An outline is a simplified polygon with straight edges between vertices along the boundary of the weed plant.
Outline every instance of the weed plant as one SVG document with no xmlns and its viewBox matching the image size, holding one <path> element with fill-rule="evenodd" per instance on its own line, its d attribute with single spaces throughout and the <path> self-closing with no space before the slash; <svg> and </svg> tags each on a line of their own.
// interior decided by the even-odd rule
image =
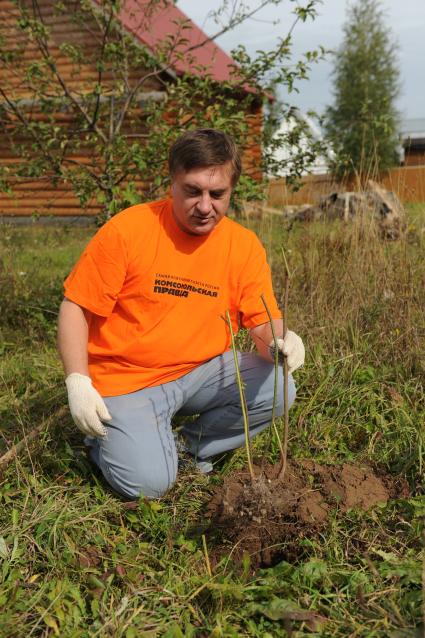
<svg viewBox="0 0 425 638">
<path fill-rule="evenodd" d="M 77 638 L 96 637 L 272 637 L 297 636 L 411 638 L 422 635 L 422 523 L 425 513 L 424 478 L 424 318 L 425 314 L 424 207 L 410 208 L 408 229 L 399 242 L 381 242 L 366 218 L 348 226 L 343 223 L 300 225 L 288 231 L 280 218 L 267 217 L 247 223 L 261 236 L 269 255 L 278 296 L 284 273 L 281 246 L 285 248 L 291 271 L 291 299 L 288 324 L 306 340 L 307 364 L 295 374 L 299 394 L 291 413 L 290 457 L 311 457 L 326 463 L 361 462 L 409 480 L 411 496 L 365 512 L 335 510 L 329 528 L 320 537 L 300 540 L 299 553 L 271 568 L 252 574 L 248 556 L 242 565 L 232 565 L 232 549 L 209 571 L 202 539 L 206 524 L 204 508 L 212 487 L 228 472 L 245 463 L 244 449 L 220 460 L 213 476 L 203 476 L 184 469 L 175 488 L 162 501 L 127 503 L 116 497 L 86 461 L 79 436 L 69 416 L 47 430 L 4 471 L 0 491 L 0 635 L 10 638 L 59 636 Z M 55 350 L 55 327 L 63 280 L 94 229 L 1 227 L 0 416 L 3 451 L 23 435 L 66 401 L 61 368 Z M 254 441 L 253 453 L 277 461 L 279 450 L 267 431 Z M 246 349 L 253 347 L 244 331 L 238 337 L 239 346 Z"/>
</svg>

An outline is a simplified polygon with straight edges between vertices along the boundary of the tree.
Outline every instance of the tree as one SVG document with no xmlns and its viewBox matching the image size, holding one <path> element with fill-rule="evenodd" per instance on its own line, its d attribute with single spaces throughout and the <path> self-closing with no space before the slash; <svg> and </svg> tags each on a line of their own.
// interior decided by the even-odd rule
<svg viewBox="0 0 425 638">
<path fill-rule="evenodd" d="M 327 109 L 325 116 L 325 131 L 335 153 L 332 161 L 334 172 L 340 177 L 356 173 L 362 176 L 372 176 L 399 163 L 397 131 L 398 127 L 398 116 L 395 105 L 395 100 L 399 92 L 399 76 L 396 51 L 397 47 L 391 34 L 385 25 L 383 12 L 378 0 L 358 0 L 349 9 L 349 16 L 344 28 L 344 39 L 342 45 L 336 54 L 333 74 L 334 82 L 334 104 Z"/>
<path fill-rule="evenodd" d="M 7 22 L 8 32 L 0 34 L 0 61 L 3 65 L 0 87 L 0 128 L 13 156 L 11 163 L 3 163 L 0 169 L 0 189 L 13 194 L 14 179 L 38 179 L 54 185 L 70 183 L 82 207 L 94 200 L 103 204 L 103 220 L 128 205 L 160 195 L 167 187 L 166 157 L 169 144 L 186 128 L 204 126 L 220 128 L 232 134 L 243 148 L 255 142 L 249 114 L 259 102 L 266 100 L 268 92 L 278 83 L 291 89 L 297 78 L 305 77 L 309 63 L 319 58 L 317 52 L 307 52 L 305 59 L 289 64 L 292 29 L 296 23 L 315 16 L 318 0 L 307 0 L 294 6 L 295 19 L 290 31 L 272 51 L 260 52 L 252 59 L 242 46 L 233 54 L 237 63 L 229 79 L 218 84 L 207 65 L 201 68 L 194 54 L 196 50 L 253 15 L 267 4 L 278 4 L 283 0 L 260 0 L 253 9 L 241 0 L 223 0 L 222 8 L 217 12 L 221 22 L 217 34 L 193 46 L 187 37 L 188 23 L 179 23 L 173 34 L 156 43 L 155 52 L 139 44 L 120 22 L 120 12 L 128 0 L 73 0 L 72 4 L 58 0 L 17 0 Z M 156 11 L 165 10 L 173 4 L 170 0 L 132 0 L 132 16 L 147 33 L 153 30 Z M 262 185 L 248 172 L 238 187 L 244 199 L 259 197 Z M 195 72 L 174 73 L 182 61 Z M 57 23 L 62 27 L 60 44 L 55 31 Z M 268 159 L 266 155 L 256 170 L 264 169 Z M 63 19 L 67 32 L 64 37 Z"/>
</svg>

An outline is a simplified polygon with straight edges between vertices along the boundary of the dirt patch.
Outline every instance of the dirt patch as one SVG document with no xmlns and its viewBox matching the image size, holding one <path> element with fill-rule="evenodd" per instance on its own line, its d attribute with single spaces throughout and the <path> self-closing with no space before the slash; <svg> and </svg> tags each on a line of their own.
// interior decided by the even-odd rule
<svg viewBox="0 0 425 638">
<path fill-rule="evenodd" d="M 277 477 L 277 466 L 256 467 L 257 478 L 254 483 L 247 472 L 238 472 L 226 477 L 223 484 L 215 490 L 207 509 L 208 516 L 211 520 L 210 533 L 219 538 L 219 545 L 226 542 L 226 553 L 229 553 L 229 542 L 232 546 L 232 558 L 237 561 L 246 553 L 250 554 L 252 567 L 269 566 L 284 558 L 290 559 L 299 553 L 300 539 L 314 537 L 325 528 L 332 509 L 337 508 L 342 512 L 355 507 L 366 510 L 379 503 L 385 503 L 391 498 L 408 495 L 408 484 L 388 476 L 378 476 L 371 468 L 348 464 L 337 466 L 324 466 L 310 460 L 289 463 L 283 481 Z M 218 547 L 216 558 L 224 547 Z"/>
</svg>

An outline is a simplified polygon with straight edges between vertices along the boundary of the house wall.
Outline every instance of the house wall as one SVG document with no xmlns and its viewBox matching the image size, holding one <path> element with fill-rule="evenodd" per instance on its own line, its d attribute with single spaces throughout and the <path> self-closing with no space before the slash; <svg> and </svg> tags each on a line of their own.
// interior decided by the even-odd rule
<svg viewBox="0 0 425 638">
<path fill-rule="evenodd" d="M 66 2 L 67 8 L 66 14 L 54 12 L 54 0 L 38 0 L 41 17 L 50 30 L 49 53 L 56 63 L 59 74 L 69 88 L 76 93 L 83 94 L 92 89 L 99 78 L 93 58 L 103 43 L 95 20 L 88 20 L 84 25 L 74 24 L 72 6 L 78 6 L 79 0 Z M 13 166 L 21 162 L 8 136 L 9 128 L 7 122 L 0 120 L 2 127 L 0 138 L 0 169 L 9 166 L 9 182 L 12 188 L 12 194 L 0 191 L 0 215 L 9 216 L 53 215 L 58 216 L 97 215 L 102 208 L 94 200 L 90 201 L 83 210 L 69 182 L 61 180 L 54 182 L 47 176 L 35 179 L 13 175 Z M 42 57 L 37 46 L 15 25 L 19 12 L 12 0 L 0 0 L 0 36 L 3 40 L 2 48 L 11 52 L 19 52 L 18 58 L 10 65 L 1 65 L 0 70 L 0 85 L 14 101 L 25 100 L 26 113 L 30 113 L 33 120 L 41 121 L 47 117 L 37 107 L 35 93 L 23 79 L 25 69 L 30 61 L 41 61 Z M 246 116 L 248 129 L 246 149 L 243 156 L 244 170 L 255 178 L 261 178 L 261 147 L 262 105 L 258 102 L 253 104 Z M 63 41 L 80 46 L 83 51 L 83 62 L 77 66 L 61 47 Z M 72 111 L 59 110 L 53 115 L 58 126 L 72 129 L 74 115 Z M 89 163 L 92 153 L 89 146 L 79 148 L 77 154 L 69 153 L 67 159 L 81 163 Z M 164 84 L 154 77 L 142 85 L 146 93 L 164 94 Z M 106 68 L 101 77 L 105 93 L 114 80 L 114 72 Z M 140 116 L 135 125 L 134 133 L 139 136 L 146 133 L 143 122 L 143 113 L 140 109 Z M 135 82 L 144 69 L 128 67 L 128 81 Z M 137 191 L 146 192 L 148 186 L 141 175 L 136 181 Z"/>
<path fill-rule="evenodd" d="M 405 153 L 404 166 L 418 166 L 425 165 L 425 148 L 419 149 L 406 149 Z"/>
<path fill-rule="evenodd" d="M 95 20 L 86 19 L 82 25 L 76 19 L 79 0 L 65 1 L 66 9 L 64 13 L 55 10 L 55 2 L 51 0 L 36 0 L 43 23 L 49 30 L 48 53 L 55 61 L 58 72 L 71 90 L 81 93 L 93 88 L 93 84 L 99 80 L 99 74 L 94 62 L 102 46 L 102 34 Z M 26 32 L 17 27 L 17 22 L 20 12 L 12 0 L 0 0 L 0 36 L 3 42 L 2 48 L 10 52 L 19 52 L 19 58 L 10 66 L 4 65 L 0 66 L 0 79 L 2 88 L 13 94 L 14 98 L 33 98 L 34 94 L 22 80 L 24 69 L 30 62 L 40 62 L 43 58 L 37 44 L 29 39 Z M 64 42 L 80 47 L 83 53 L 81 62 L 77 65 L 61 46 Z M 107 87 L 115 81 L 115 74 L 112 68 L 106 65 L 102 73 L 101 84 Z M 163 87 L 155 78 L 150 78 L 144 85 L 144 91 L 159 90 Z M 140 69 L 128 64 L 128 81 L 133 82 L 142 74 Z M 30 9 L 33 3 L 27 0 L 23 3 Z"/>
<path fill-rule="evenodd" d="M 93 199 L 82 209 L 70 183 L 59 181 L 55 186 L 48 176 L 38 180 L 22 179 L 14 178 L 13 183 L 13 191 L 12 195 L 0 191 L 0 216 L 11 216 L 22 217 L 35 215 L 44 216 L 54 215 L 63 217 L 70 216 L 97 216 L 101 211 L 101 206 Z M 261 168 L 261 145 L 262 111 L 261 106 L 255 105 L 247 116 L 248 131 L 246 148 L 242 156 L 243 171 L 255 179 L 260 179 L 262 175 Z M 136 189 L 141 195 L 148 190 L 149 186 L 143 179 L 143 174 L 135 179 Z M 0 165 L 6 154 L 6 149 L 0 142 Z M 77 157 L 78 161 L 89 161 L 89 155 Z"/>
<path fill-rule="evenodd" d="M 47 216 L 51 215 L 58 216 L 97 216 L 101 211 L 101 206 L 93 199 L 82 209 L 70 183 L 60 180 L 55 183 L 48 176 L 38 179 L 20 178 L 16 176 L 10 180 L 12 187 L 12 194 L 0 191 L 0 216 L 29 216 L 34 215 Z M 261 104 L 252 106 L 246 118 L 248 126 L 248 131 L 245 149 L 242 156 L 243 171 L 255 179 L 261 179 L 261 147 L 262 113 Z M 17 163 L 18 159 L 13 154 L 4 137 L 0 137 L 0 165 Z M 137 191 L 141 193 L 141 202 L 145 199 L 144 193 L 149 192 L 149 186 L 140 174 L 140 178 L 131 178 L 135 183 Z M 73 156 L 69 158 L 79 162 L 90 162 L 90 150 L 87 149 L 86 155 Z M 62 115 L 58 118 L 58 122 L 65 126 L 72 120 L 71 116 Z M 138 131 L 143 131 L 142 113 Z"/>
<path fill-rule="evenodd" d="M 243 172 L 258 181 L 262 179 L 261 160 L 262 162 L 262 146 L 261 141 L 263 122 L 263 111 L 261 103 L 254 103 L 246 117 L 248 128 L 247 140 L 246 147 L 242 155 Z"/>
<path fill-rule="evenodd" d="M 73 23 L 71 5 L 77 6 L 79 2 L 67 2 L 67 13 L 55 13 L 53 0 L 37 0 L 44 23 L 50 29 L 49 42 L 49 53 L 56 63 L 58 72 L 69 90 L 80 95 L 92 90 L 99 77 L 94 60 L 102 43 L 99 30 L 95 20 L 87 20 L 84 25 Z M 8 179 L 14 194 L 0 191 L 0 215 L 10 216 L 47 215 L 75 216 L 83 213 L 70 183 L 62 180 L 54 182 L 48 177 L 33 179 L 13 175 L 13 166 L 21 162 L 16 150 L 16 144 L 30 142 L 30 136 L 14 137 L 13 141 L 9 134 L 12 128 L 5 119 L 0 119 L 0 170 L 5 166 L 9 167 Z M 18 28 L 16 22 L 20 12 L 11 0 L 0 0 L 0 36 L 3 40 L 2 49 L 20 54 L 11 65 L 0 65 L 0 85 L 10 99 L 17 102 L 31 121 L 47 121 L 47 116 L 37 107 L 37 94 L 24 79 L 24 73 L 31 61 L 42 62 L 42 56 L 37 45 L 29 40 L 25 33 Z M 61 109 L 54 113 L 55 124 L 72 132 L 75 116 L 72 110 Z M 79 137 L 79 149 L 66 155 L 69 160 L 83 164 L 90 162 L 92 151 L 89 146 L 83 147 Z M 82 47 L 83 61 L 78 65 L 60 49 L 63 41 Z M 164 85 L 158 79 L 152 77 L 143 84 L 144 95 L 165 95 Z M 108 96 L 108 89 L 115 81 L 113 69 L 106 67 L 101 78 L 104 94 Z M 139 117 L 135 119 L 134 130 L 125 129 L 126 134 L 134 134 L 135 138 L 145 133 L 142 109 Z M 142 68 L 133 68 L 129 65 L 126 79 L 133 85 L 146 71 Z M 84 212 L 89 215 L 95 215 L 101 210 L 99 205 L 91 200 Z M 142 176 L 137 182 L 137 187 L 141 190 L 145 187 Z M 33 157 L 39 152 L 35 148 Z"/>
</svg>

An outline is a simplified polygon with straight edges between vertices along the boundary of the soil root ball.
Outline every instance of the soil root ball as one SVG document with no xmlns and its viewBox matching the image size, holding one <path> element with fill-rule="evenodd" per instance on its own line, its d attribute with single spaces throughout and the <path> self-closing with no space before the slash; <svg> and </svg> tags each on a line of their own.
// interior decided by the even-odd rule
<svg viewBox="0 0 425 638">
<path fill-rule="evenodd" d="M 351 508 L 368 509 L 379 503 L 385 503 L 392 497 L 408 495 L 407 484 L 398 481 L 397 486 L 393 477 L 387 476 L 378 477 L 371 468 L 346 463 L 340 466 L 323 466 L 311 460 L 289 462 L 283 481 L 278 478 L 278 467 L 269 465 L 256 469 L 257 478 L 253 483 L 247 471 L 238 472 L 226 477 L 223 484 L 215 490 L 207 509 L 207 516 L 211 519 L 210 533 L 219 537 L 219 543 L 225 543 L 227 554 L 229 542 L 233 545 L 232 558 L 237 561 L 246 553 L 250 555 L 252 568 L 271 566 L 283 558 L 292 558 L 300 553 L 299 541 L 306 537 L 312 538 L 326 527 L 330 511 L 335 508 L 345 511 Z"/>
</svg>

